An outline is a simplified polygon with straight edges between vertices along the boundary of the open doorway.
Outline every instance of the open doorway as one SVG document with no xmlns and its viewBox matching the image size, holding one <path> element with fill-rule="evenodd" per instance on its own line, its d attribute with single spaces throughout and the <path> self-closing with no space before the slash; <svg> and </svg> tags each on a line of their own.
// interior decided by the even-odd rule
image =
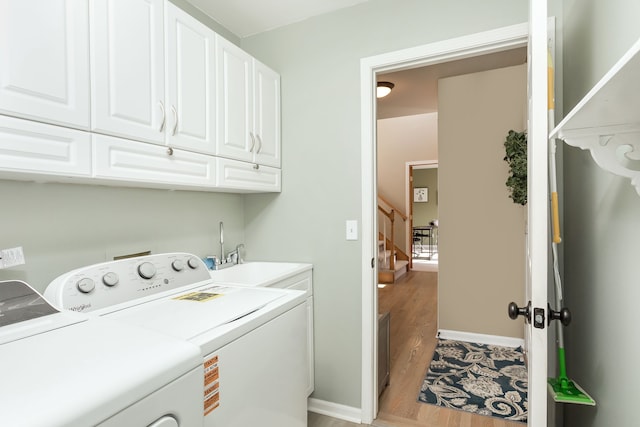
<svg viewBox="0 0 640 427">
<path fill-rule="evenodd" d="M 437 272 L 439 255 L 438 250 L 438 228 L 439 224 L 438 205 L 438 161 L 419 161 L 407 164 L 407 197 L 409 201 L 409 228 L 411 240 L 412 255 L 411 270 L 416 271 L 422 271 Z"/>
<path fill-rule="evenodd" d="M 365 91 L 371 93 L 375 79 L 383 72 L 390 73 L 397 70 L 444 63 L 463 58 L 475 57 L 525 46 L 527 30 L 525 25 L 511 27 L 505 32 L 480 35 L 447 42 L 454 53 L 453 54 L 442 46 L 427 46 L 421 54 L 414 52 L 398 52 L 393 55 L 373 58 L 368 61 L 363 60 L 363 257 L 368 258 L 372 252 L 373 237 L 377 232 L 372 216 L 374 201 L 368 197 L 378 194 L 375 180 L 376 160 L 379 165 L 382 159 L 376 159 L 373 121 L 372 106 L 365 108 L 365 104 L 371 103 L 371 98 L 365 95 Z M 376 334 L 376 327 L 373 318 L 377 315 L 378 309 L 377 292 L 372 292 L 372 271 L 364 267 L 363 272 L 363 349 L 372 348 L 372 352 L 363 351 L 363 421 L 371 422 L 377 410 L 376 375 L 374 367 L 378 366 L 375 349 L 377 344 L 373 338 Z M 385 73 L 385 80 L 389 79 L 389 75 Z M 401 58 L 410 58 L 405 61 Z M 374 146 L 370 145 L 373 140 Z M 370 414 L 371 420 L 367 419 Z M 459 44 L 458 48 L 453 46 Z"/>
</svg>

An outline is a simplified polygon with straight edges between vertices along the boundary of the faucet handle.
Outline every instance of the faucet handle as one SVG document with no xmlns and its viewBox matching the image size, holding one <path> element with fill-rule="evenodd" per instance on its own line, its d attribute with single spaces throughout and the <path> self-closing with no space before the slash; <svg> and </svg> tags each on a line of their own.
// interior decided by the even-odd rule
<svg viewBox="0 0 640 427">
<path fill-rule="evenodd" d="M 228 262 L 232 264 L 237 264 L 238 262 L 238 255 L 237 251 L 234 250 L 228 254 Z"/>
<path fill-rule="evenodd" d="M 235 252 L 237 256 L 236 262 L 234 263 L 239 264 L 245 263 L 242 257 L 241 249 L 244 249 L 245 247 L 246 246 L 242 243 L 241 243 L 236 246 Z"/>
</svg>

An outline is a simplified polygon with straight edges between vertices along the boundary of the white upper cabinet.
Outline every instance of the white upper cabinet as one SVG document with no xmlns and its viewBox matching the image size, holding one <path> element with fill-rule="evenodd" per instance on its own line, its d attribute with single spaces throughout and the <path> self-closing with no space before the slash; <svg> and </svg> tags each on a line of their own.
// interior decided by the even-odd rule
<svg viewBox="0 0 640 427">
<path fill-rule="evenodd" d="M 27 120 L 0 115 L 0 178 L 23 179 L 38 177 L 51 177 L 58 180 L 70 177 L 89 177 L 91 172 L 91 149 L 90 134 L 84 131 Z"/>
<path fill-rule="evenodd" d="M 211 154 L 215 152 L 215 33 L 210 29 L 171 3 L 161 0 L 92 0 L 91 18 L 92 44 L 92 127 L 94 131 Z"/>
<path fill-rule="evenodd" d="M 280 76 L 167 0 L 0 0 L 0 177 L 26 180 L 30 176 L 87 182 L 169 188 L 188 188 L 207 191 L 280 191 Z"/>
<path fill-rule="evenodd" d="M 163 0 L 91 0 L 91 22 L 92 130 L 100 132 L 163 144 L 165 140 L 166 112 L 164 92 L 164 57 Z"/>
<path fill-rule="evenodd" d="M 221 37 L 217 37 L 218 46 L 217 55 L 218 95 L 218 123 L 217 154 L 223 156 L 245 161 L 253 161 L 252 151 L 257 143 L 253 134 L 253 80 L 252 57 L 237 46 Z"/>
<path fill-rule="evenodd" d="M 280 79 L 279 75 L 253 58 L 237 46 L 218 36 L 217 62 L 218 66 L 218 122 L 217 155 L 269 166 L 280 167 Z"/>
<path fill-rule="evenodd" d="M 163 188 L 214 189 L 216 185 L 215 157 L 172 148 L 138 142 L 103 135 L 93 134 L 93 140 L 94 162 L 93 177 L 108 182 L 116 181 L 126 185 Z"/>
<path fill-rule="evenodd" d="M 254 59 L 254 132 L 258 145 L 254 149 L 255 157 L 254 161 L 259 164 L 277 167 L 281 166 L 280 151 L 280 75 Z"/>
<path fill-rule="evenodd" d="M 0 0 L 0 113 L 89 130 L 89 45 L 88 0 Z"/>
<path fill-rule="evenodd" d="M 281 170 L 277 168 L 224 158 L 220 157 L 216 159 L 217 185 L 222 188 L 229 189 L 240 192 L 281 192 Z"/>
<path fill-rule="evenodd" d="M 208 154 L 215 154 L 216 120 L 215 33 L 210 29 L 171 3 L 166 2 L 165 16 L 167 81 L 166 86 L 167 112 L 167 144 L 171 146 Z"/>
</svg>

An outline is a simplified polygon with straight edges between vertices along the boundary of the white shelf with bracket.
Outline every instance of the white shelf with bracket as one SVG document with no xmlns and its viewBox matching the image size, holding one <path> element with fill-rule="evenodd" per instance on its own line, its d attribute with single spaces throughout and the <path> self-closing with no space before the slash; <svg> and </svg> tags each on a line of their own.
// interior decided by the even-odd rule
<svg viewBox="0 0 640 427">
<path fill-rule="evenodd" d="M 557 138 L 572 146 L 590 150 L 592 156 L 598 166 L 614 174 L 629 178 L 636 190 L 640 195 L 640 38 L 571 111 L 550 134 L 550 138 Z"/>
</svg>

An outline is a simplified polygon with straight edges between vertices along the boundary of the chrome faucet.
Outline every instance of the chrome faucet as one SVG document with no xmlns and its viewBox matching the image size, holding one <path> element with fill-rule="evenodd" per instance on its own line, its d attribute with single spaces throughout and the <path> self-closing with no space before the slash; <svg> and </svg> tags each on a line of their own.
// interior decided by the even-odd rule
<svg viewBox="0 0 640 427">
<path fill-rule="evenodd" d="M 228 255 L 228 260 L 226 261 L 232 264 L 241 264 L 244 262 L 241 256 L 240 248 L 242 250 L 245 246 L 241 243 L 236 246 L 235 250 L 231 251 Z"/>
<path fill-rule="evenodd" d="M 213 256 L 209 257 L 212 259 L 212 269 L 217 270 L 229 267 L 238 264 L 243 263 L 243 258 L 242 260 L 240 249 L 244 248 L 244 244 L 238 244 L 234 250 L 230 252 L 225 256 L 224 247 L 224 229 L 222 220 L 219 224 L 220 228 L 220 258 Z"/>
<path fill-rule="evenodd" d="M 220 239 L 219 237 L 220 245 L 220 249 L 221 255 L 220 260 L 223 264 L 226 260 L 226 258 L 224 252 L 224 232 L 223 223 L 221 220 L 219 224 L 220 230 Z"/>
</svg>

